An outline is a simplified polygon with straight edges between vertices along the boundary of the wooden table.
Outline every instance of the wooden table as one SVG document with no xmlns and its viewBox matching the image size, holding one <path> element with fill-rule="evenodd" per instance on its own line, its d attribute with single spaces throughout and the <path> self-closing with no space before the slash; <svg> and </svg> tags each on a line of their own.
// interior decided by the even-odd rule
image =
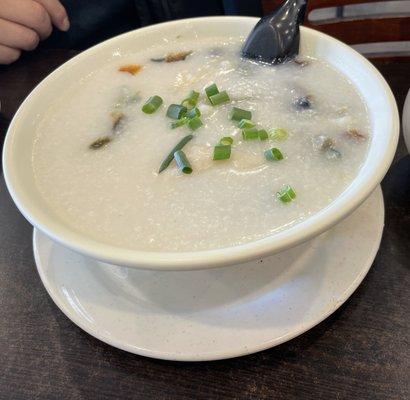
<svg viewBox="0 0 410 400">
<path fill-rule="evenodd" d="M 32 228 L 17 211 L 10 199 L 2 178 L 0 182 L 0 399 L 180 399 L 372 399 L 410 399 L 410 314 L 410 159 L 401 139 L 394 163 L 382 184 L 386 203 L 386 223 L 381 247 L 370 273 L 350 299 L 335 313 L 318 326 L 292 341 L 260 353 L 232 360 L 202 363 L 181 363 L 160 361 L 129 354 L 102 343 L 80 330 L 63 315 L 48 296 L 37 275 L 33 259 L 31 242 Z M 12 66 L 0 68 L 0 96 L 3 114 L 0 120 L 0 136 L 4 135 L 9 120 L 30 90 L 53 69 L 76 53 L 68 51 L 48 51 L 35 52 Z M 410 85 L 410 64 L 402 63 L 384 64 L 378 63 L 378 67 L 392 87 L 401 111 L 406 93 Z"/>
</svg>

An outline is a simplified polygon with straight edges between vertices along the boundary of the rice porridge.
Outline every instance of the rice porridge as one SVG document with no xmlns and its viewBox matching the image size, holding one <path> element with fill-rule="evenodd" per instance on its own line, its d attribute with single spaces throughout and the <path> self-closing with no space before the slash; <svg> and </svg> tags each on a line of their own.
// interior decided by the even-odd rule
<svg viewBox="0 0 410 400">
<path fill-rule="evenodd" d="M 343 75 L 321 60 L 302 58 L 277 66 L 269 66 L 241 59 L 239 55 L 242 42 L 239 38 L 216 38 L 191 41 L 181 38 L 169 43 L 115 57 L 58 95 L 38 128 L 32 159 L 37 187 L 55 215 L 73 229 L 97 241 L 129 249 L 152 251 L 189 251 L 213 249 L 242 244 L 266 237 L 301 222 L 328 205 L 352 182 L 365 159 L 371 137 L 366 107 L 355 87 Z M 186 136 L 177 153 L 170 151 Z"/>
</svg>

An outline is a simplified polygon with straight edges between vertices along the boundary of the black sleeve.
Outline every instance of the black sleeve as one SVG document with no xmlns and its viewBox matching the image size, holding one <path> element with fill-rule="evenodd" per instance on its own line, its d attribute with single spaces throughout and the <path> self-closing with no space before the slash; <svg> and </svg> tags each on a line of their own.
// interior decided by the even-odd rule
<svg viewBox="0 0 410 400">
<path fill-rule="evenodd" d="M 219 15 L 227 14 L 234 15 L 261 15 L 261 0 L 135 0 L 60 0 L 66 8 L 70 18 L 71 26 L 69 32 L 60 32 L 55 29 L 49 39 L 44 42 L 42 46 L 53 48 L 66 48 L 83 49 L 116 35 L 139 27 L 170 20 L 200 16 Z"/>
</svg>

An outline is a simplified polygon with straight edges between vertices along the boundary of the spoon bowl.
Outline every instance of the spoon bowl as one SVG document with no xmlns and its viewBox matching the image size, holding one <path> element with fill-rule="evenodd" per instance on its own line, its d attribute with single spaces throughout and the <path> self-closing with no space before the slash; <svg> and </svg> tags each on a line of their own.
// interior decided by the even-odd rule
<svg viewBox="0 0 410 400">
<path fill-rule="evenodd" d="M 278 64 L 295 57 L 299 53 L 300 35 L 299 25 L 303 22 L 306 8 L 307 0 L 287 0 L 271 13 L 261 18 L 247 38 L 242 49 L 242 57 L 272 64 Z"/>
</svg>

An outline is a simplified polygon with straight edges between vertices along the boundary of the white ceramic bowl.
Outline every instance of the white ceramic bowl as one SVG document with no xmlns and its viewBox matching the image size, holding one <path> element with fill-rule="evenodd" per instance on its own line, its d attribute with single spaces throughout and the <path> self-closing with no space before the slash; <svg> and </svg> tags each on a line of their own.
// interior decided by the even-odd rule
<svg viewBox="0 0 410 400">
<path fill-rule="evenodd" d="M 406 97 L 403 109 L 402 120 L 402 126 L 405 143 L 407 147 L 408 152 L 410 153 L 410 90 L 409 90 Z"/>
<path fill-rule="evenodd" d="M 222 36 L 246 36 L 258 20 L 252 17 L 207 17 L 175 21 L 155 25 L 124 34 L 102 43 L 84 52 L 66 63 L 51 74 L 37 86 L 20 107 L 11 124 L 5 142 L 3 156 L 4 174 L 9 191 L 18 208 L 31 223 L 54 240 L 78 252 L 99 260 L 114 264 L 140 268 L 163 269 L 201 269 L 239 263 L 263 257 L 299 244 L 327 230 L 358 207 L 369 195 L 385 175 L 393 158 L 398 141 L 399 119 L 395 100 L 386 82 L 373 65 L 350 47 L 322 33 L 306 28 L 301 29 L 301 53 L 324 59 L 342 72 L 354 83 L 366 102 L 371 119 L 372 139 L 367 158 L 357 177 L 347 189 L 331 204 L 305 221 L 279 233 L 244 245 L 206 251 L 172 253 L 135 251 L 107 245 L 90 239 L 76 232 L 53 217 L 52 212 L 40 195 L 35 185 L 31 161 L 31 152 L 37 125 L 50 104 L 63 89 L 113 57 L 151 45 L 165 38 L 181 34 L 194 34 L 199 37 Z"/>
</svg>

